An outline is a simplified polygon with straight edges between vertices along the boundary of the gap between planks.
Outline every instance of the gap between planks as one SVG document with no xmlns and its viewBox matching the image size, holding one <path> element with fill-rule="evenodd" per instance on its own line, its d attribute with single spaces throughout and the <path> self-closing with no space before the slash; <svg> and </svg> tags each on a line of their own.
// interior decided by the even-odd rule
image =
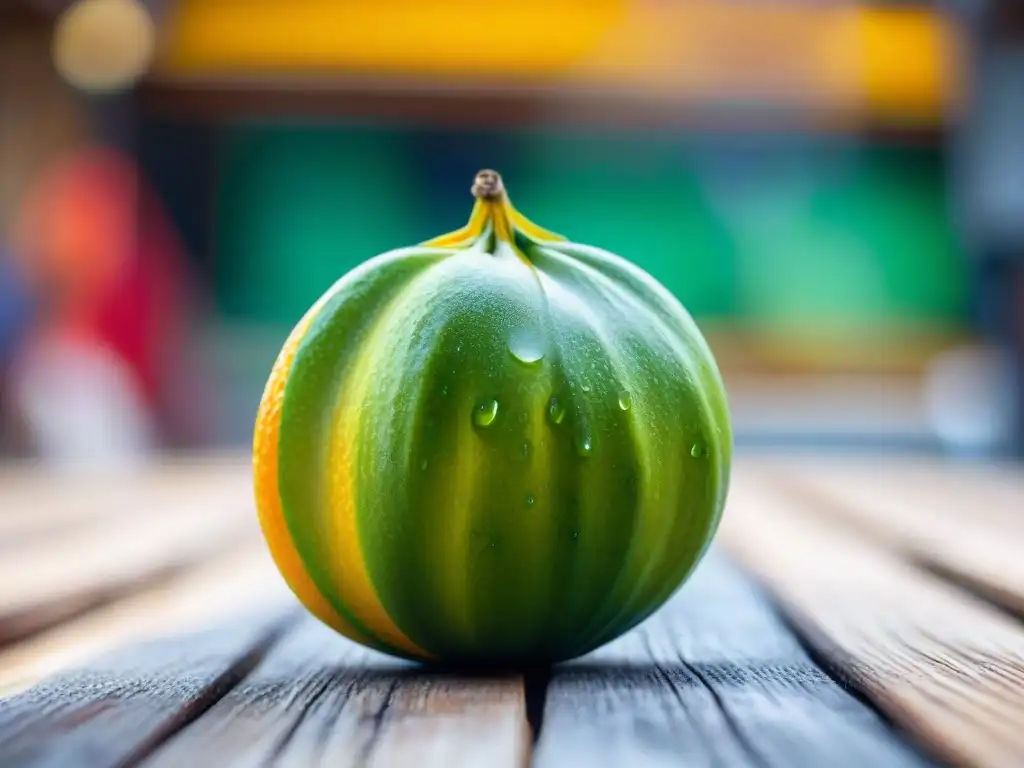
<svg viewBox="0 0 1024 768">
<path fill-rule="evenodd" d="M 837 523 L 813 501 L 754 473 L 737 472 L 720 533 L 723 544 L 769 587 L 809 643 L 846 679 L 938 756 L 957 765 L 1011 768 L 1024 763 L 1024 627 L 989 604 L 900 558 L 897 554 Z"/>
</svg>

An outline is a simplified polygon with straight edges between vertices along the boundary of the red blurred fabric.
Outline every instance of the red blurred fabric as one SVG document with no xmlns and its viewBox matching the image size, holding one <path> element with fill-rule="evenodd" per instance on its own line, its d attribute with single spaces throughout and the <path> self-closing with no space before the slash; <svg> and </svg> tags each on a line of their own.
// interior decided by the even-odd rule
<svg viewBox="0 0 1024 768">
<path fill-rule="evenodd" d="M 41 288 L 47 303 L 47 322 L 42 331 L 106 346 L 129 365 L 148 403 L 158 408 L 161 378 L 166 366 L 179 363 L 184 318 L 182 249 L 156 196 L 147 188 L 131 158 L 109 148 L 88 148 L 61 159 L 42 174 L 26 196 L 16 227 L 21 258 L 27 259 L 26 270 Z"/>
</svg>

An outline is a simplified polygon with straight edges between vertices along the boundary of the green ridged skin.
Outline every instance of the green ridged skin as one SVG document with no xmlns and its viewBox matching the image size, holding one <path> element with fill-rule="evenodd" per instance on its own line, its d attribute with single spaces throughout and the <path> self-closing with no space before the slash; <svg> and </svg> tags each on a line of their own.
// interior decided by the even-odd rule
<svg viewBox="0 0 1024 768">
<path fill-rule="evenodd" d="M 580 655 L 619 636 L 654 612 L 690 575 L 714 537 L 725 502 L 731 465 L 732 435 L 725 391 L 712 354 L 686 309 L 650 276 L 619 256 L 548 233 L 527 220 L 510 205 L 498 177 L 478 176 L 476 206 L 467 228 L 419 246 L 382 254 L 342 278 L 298 325 L 275 366 L 258 416 L 254 450 L 258 507 L 271 552 L 293 590 L 317 616 L 358 642 L 404 657 L 453 663 L 514 664 L 555 662 Z"/>
</svg>

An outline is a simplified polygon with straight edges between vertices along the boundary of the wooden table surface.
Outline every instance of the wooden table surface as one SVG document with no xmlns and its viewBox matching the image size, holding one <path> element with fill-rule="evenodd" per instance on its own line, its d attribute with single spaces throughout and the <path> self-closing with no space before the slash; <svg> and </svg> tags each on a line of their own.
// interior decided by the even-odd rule
<svg viewBox="0 0 1024 768">
<path fill-rule="evenodd" d="M 248 463 L 227 456 L 168 461 L 136 472 L 61 476 L 23 468 L 0 469 L 0 766 L 416 766 L 757 766 L 1024 766 L 1024 491 L 1022 469 L 907 457 L 738 456 L 730 499 L 717 543 L 694 576 L 663 609 L 636 630 L 583 658 L 554 668 L 461 675 L 419 667 L 359 648 L 312 620 L 288 593 L 265 552 L 252 509 Z"/>
</svg>

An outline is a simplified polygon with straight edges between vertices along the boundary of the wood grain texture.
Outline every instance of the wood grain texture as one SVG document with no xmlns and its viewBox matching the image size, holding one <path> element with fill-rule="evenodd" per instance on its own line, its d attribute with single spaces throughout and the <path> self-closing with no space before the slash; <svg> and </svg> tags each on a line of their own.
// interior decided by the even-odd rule
<svg viewBox="0 0 1024 768">
<path fill-rule="evenodd" d="M 117 518 L 65 535 L 58 535 L 38 545 L 16 548 L 0 557 L 0 643 L 19 639 L 167 576 L 247 537 L 255 538 L 259 532 L 252 513 L 248 512 L 245 498 L 232 494 L 231 498 L 215 498 L 203 503 L 175 504 L 164 510 L 140 511 L 138 515 Z"/>
<path fill-rule="evenodd" d="M 815 481 L 838 490 L 870 489 L 879 501 L 890 501 L 903 505 L 915 504 L 935 512 L 947 513 L 973 521 L 1011 524 L 1024 531 L 1024 464 L 908 456 L 844 456 L 822 457 L 804 455 L 791 457 L 747 461 L 745 467 L 759 468 L 778 477 Z"/>
<path fill-rule="evenodd" d="M 913 566 L 893 553 L 838 526 L 807 501 L 749 476 L 736 477 L 721 532 L 722 542 L 764 580 L 808 639 L 836 669 L 934 752 L 955 765 L 996 767 L 1024 765 L 1024 627 L 1004 614 L 958 588 Z"/>
<path fill-rule="evenodd" d="M 990 600 L 1024 617 L 1024 486 L 1016 489 L 1014 473 L 965 465 L 936 462 L 924 463 L 898 460 L 880 467 L 843 467 L 833 462 L 809 462 L 774 471 L 771 476 L 830 518 L 899 551 L 912 560 L 966 586 Z"/>
<path fill-rule="evenodd" d="M 526 720 L 522 679 L 516 676 L 468 677 L 431 672 L 360 647 L 344 639 L 311 618 L 306 618 L 281 641 L 242 684 L 232 690 L 205 714 L 168 741 L 143 764 L 150 768 L 170 768 L 188 764 L 199 755 L 218 755 L 217 764 L 236 766 L 264 765 L 291 766 L 412 766 L 520 768 L 528 763 L 530 734 Z"/>
<path fill-rule="evenodd" d="M 0 465 L 0 551 L 73 531 L 115 518 L 128 518 L 198 504 L 218 504 L 236 505 L 251 498 L 251 472 L 248 458 L 229 455 L 212 454 L 188 459 L 165 459 L 128 467 L 112 467 L 83 470 L 61 470 L 16 462 Z"/>
<path fill-rule="evenodd" d="M 584 658 L 558 667 L 550 683 L 535 764 L 542 767 L 595 766 L 799 766 L 922 766 L 926 761 L 894 735 L 877 715 L 828 677 L 810 658 L 758 588 L 721 554 L 713 550 L 684 588 L 660 611 L 636 630 Z"/>
<path fill-rule="evenodd" d="M 240 540 L 258 536 L 258 527 L 252 510 L 250 461 L 228 454 L 165 459 L 132 467 L 104 468 L 89 471 L 59 470 L 11 463 L 0 467 L 0 644 L 18 640 L 168 577 Z"/>
<path fill-rule="evenodd" d="M 957 518 L 984 526 L 1002 526 L 1024 532 L 1024 464 L 1016 465 L 897 455 L 823 455 L 795 452 L 787 455 L 746 456 L 739 466 L 739 475 L 780 485 L 794 486 L 855 500 L 873 499 L 873 505 L 903 510 L 918 506 L 918 512 Z"/>
<path fill-rule="evenodd" d="M 115 650 L 83 667 L 48 679 L 13 697 L 0 701 L 0 764 L 15 766 L 58 766 L 68 768 L 132 765 L 179 728 L 199 715 L 242 678 L 257 664 L 281 630 L 283 618 L 279 612 L 261 612 L 195 633 L 168 637 Z"/>
<path fill-rule="evenodd" d="M 297 603 L 274 567 L 264 546 L 254 542 L 203 562 L 183 573 L 23 641 L 0 650 L 0 696 L 11 696 L 49 676 L 86 662 L 118 647 L 200 629 L 238 613 L 280 606 L 281 611 L 296 607 Z"/>
</svg>

